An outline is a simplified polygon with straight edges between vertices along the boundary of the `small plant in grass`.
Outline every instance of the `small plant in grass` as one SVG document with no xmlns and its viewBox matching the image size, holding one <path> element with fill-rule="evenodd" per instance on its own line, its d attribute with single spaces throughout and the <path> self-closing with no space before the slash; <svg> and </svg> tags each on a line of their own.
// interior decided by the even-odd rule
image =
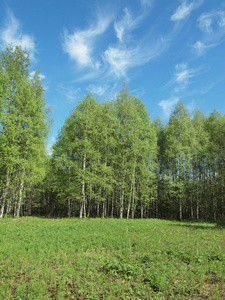
<svg viewBox="0 0 225 300">
<path fill-rule="evenodd" d="M 108 261 L 104 264 L 103 269 L 106 273 L 113 273 L 116 275 L 118 274 L 126 277 L 129 276 L 134 275 L 135 273 L 135 267 L 131 264 L 127 262 L 123 261 L 119 261 L 115 259 L 113 259 Z"/>
</svg>

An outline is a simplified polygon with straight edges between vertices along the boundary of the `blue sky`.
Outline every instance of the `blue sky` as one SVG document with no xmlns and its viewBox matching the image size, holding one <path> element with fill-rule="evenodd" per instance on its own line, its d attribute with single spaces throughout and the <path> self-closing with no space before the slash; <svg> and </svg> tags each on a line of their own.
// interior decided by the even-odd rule
<svg viewBox="0 0 225 300">
<path fill-rule="evenodd" d="M 221 0 L 118 0 L 109 1 L 103 0 L 40 0 L 36 1 L 26 0 L 0 0 L 0 46 L 2 50 L 7 43 L 19 44 L 22 35 L 22 46 L 30 52 L 31 63 L 30 72 L 40 69 L 43 81 L 47 106 L 51 106 L 54 123 L 49 140 L 49 145 L 53 143 L 66 118 L 84 96 L 91 91 L 100 102 L 110 99 L 115 99 L 117 91 L 121 89 L 123 82 L 127 82 L 132 95 L 136 96 L 144 103 L 152 119 L 158 116 L 167 123 L 171 110 L 175 107 L 179 100 L 183 100 L 191 113 L 196 107 L 208 115 L 215 109 L 224 115 L 225 111 L 225 1 Z"/>
</svg>

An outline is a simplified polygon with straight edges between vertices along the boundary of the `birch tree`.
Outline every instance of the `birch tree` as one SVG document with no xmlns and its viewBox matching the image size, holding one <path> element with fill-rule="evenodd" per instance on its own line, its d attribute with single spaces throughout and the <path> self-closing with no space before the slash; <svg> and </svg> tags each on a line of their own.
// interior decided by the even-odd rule
<svg viewBox="0 0 225 300">
<path fill-rule="evenodd" d="M 141 217 L 143 217 L 144 208 L 149 199 L 150 176 L 152 176 L 156 157 L 156 136 L 154 128 L 150 125 L 150 117 L 141 101 L 135 97 L 130 95 L 129 91 L 125 85 L 117 96 L 118 117 L 120 124 L 118 131 L 118 144 L 117 149 L 118 165 L 120 172 L 120 218 L 123 218 L 124 210 L 125 208 L 127 211 L 127 218 L 131 215 L 133 219 L 138 204 L 141 213 Z"/>
<path fill-rule="evenodd" d="M 1 51 L 0 71 L 2 80 L 0 97 L 1 109 L 1 129 L 0 133 L 1 169 L 1 180 L 3 183 L 1 197 L 1 216 L 3 216 L 8 191 L 13 189 L 16 183 L 17 187 L 14 191 L 13 203 L 9 205 L 13 210 L 14 216 L 20 217 L 21 204 L 23 204 L 24 186 L 28 186 L 28 182 L 35 181 L 42 176 L 43 170 L 43 166 L 46 155 L 46 141 L 49 128 L 45 106 L 44 92 L 38 71 L 32 79 L 30 79 L 28 70 L 29 62 L 29 54 L 20 47 L 8 46 L 5 51 Z"/>
<path fill-rule="evenodd" d="M 172 113 L 168 123 L 166 127 L 166 139 L 167 137 L 166 154 L 168 158 L 169 167 L 172 171 L 173 188 L 175 192 L 175 201 L 178 197 L 178 217 L 181 221 L 183 217 L 183 207 L 185 204 L 185 183 L 187 176 L 191 173 L 186 171 L 190 168 L 190 160 L 192 153 L 193 148 L 192 145 L 194 137 L 194 131 L 192 126 L 190 117 L 188 114 L 183 102 L 179 102 L 176 108 Z"/>
<path fill-rule="evenodd" d="M 219 214 L 223 219 L 224 215 L 224 192 L 225 158 L 225 153 L 224 149 L 225 145 L 225 117 L 215 110 L 210 115 L 206 121 L 206 130 L 209 136 L 209 140 L 207 162 L 207 176 L 206 174 L 207 182 L 207 197 L 208 201 L 207 205 L 209 209 L 208 208 L 208 212 L 213 211 L 212 220 L 217 221 Z"/>
</svg>

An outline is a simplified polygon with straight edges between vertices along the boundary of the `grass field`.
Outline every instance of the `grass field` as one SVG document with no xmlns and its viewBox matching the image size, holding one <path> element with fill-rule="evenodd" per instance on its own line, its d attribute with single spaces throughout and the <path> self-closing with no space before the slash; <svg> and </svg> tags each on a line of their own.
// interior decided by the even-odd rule
<svg viewBox="0 0 225 300">
<path fill-rule="evenodd" d="M 214 224 L 181 222 L 151 219 L 143 220 L 93 219 L 47 219 L 26 217 L 17 219 L 1 219 L 0 224 L 0 299 L 126 299 L 225 299 L 225 229 Z"/>
</svg>

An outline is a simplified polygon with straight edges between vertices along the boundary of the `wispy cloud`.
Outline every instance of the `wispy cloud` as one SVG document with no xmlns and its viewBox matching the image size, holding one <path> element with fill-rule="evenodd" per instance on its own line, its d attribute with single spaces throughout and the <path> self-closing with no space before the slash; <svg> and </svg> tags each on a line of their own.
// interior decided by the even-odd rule
<svg viewBox="0 0 225 300">
<path fill-rule="evenodd" d="M 208 32 L 212 32 L 212 26 L 211 28 L 213 21 L 214 17 L 214 13 L 203 13 L 205 14 L 201 14 L 201 15 L 198 19 L 198 24 L 199 28 L 200 28 L 204 31 L 210 33 Z"/>
<path fill-rule="evenodd" d="M 189 69 L 186 63 L 180 63 L 182 64 L 177 64 L 175 67 L 176 72 L 175 75 L 175 81 L 180 84 L 185 85 L 187 85 L 192 72 L 191 69 Z"/>
<path fill-rule="evenodd" d="M 196 0 L 191 2 L 183 0 L 182 1 L 181 5 L 177 7 L 176 11 L 174 13 L 171 17 L 171 21 L 179 21 L 184 19 L 188 17 L 194 9 L 196 9 L 202 4 L 204 0 Z"/>
<path fill-rule="evenodd" d="M 30 78 L 32 79 L 36 73 L 35 71 L 31 71 L 29 75 Z M 44 75 L 41 73 L 39 73 L 39 76 L 41 80 L 45 79 L 45 75 Z"/>
<path fill-rule="evenodd" d="M 185 89 L 190 82 L 190 78 L 191 78 L 197 75 L 200 71 L 200 69 L 191 69 L 188 65 L 187 63 L 179 63 L 175 65 L 175 71 L 173 77 L 164 87 L 165 88 L 173 86 L 175 86 L 174 88 L 174 92 L 176 93 L 181 91 Z"/>
<path fill-rule="evenodd" d="M 200 55 L 206 54 L 205 53 L 206 51 L 211 48 L 215 47 L 218 44 L 211 44 L 207 45 L 203 43 L 205 42 L 203 42 L 199 40 L 199 42 L 198 40 L 195 44 L 191 45 L 190 46 L 194 49 L 195 49 L 197 54 Z"/>
<path fill-rule="evenodd" d="M 140 99 L 141 99 L 144 94 L 145 96 L 145 90 L 142 88 L 139 88 L 131 90 L 131 94 Z"/>
<path fill-rule="evenodd" d="M 143 8 L 147 8 L 151 7 L 155 0 L 140 0 L 141 4 Z"/>
<path fill-rule="evenodd" d="M 133 35 L 134 30 L 138 28 L 151 10 L 153 0 L 141 0 L 139 8 L 141 9 L 137 12 L 133 12 L 126 6 L 121 17 L 114 20 L 114 28 L 117 39 L 117 43 L 105 45 L 105 49 L 99 49 L 97 42 L 99 37 L 99 42 L 103 41 L 104 36 L 102 35 L 109 29 L 109 25 L 113 22 L 114 14 L 98 13 L 97 22 L 84 30 L 77 29 L 71 34 L 65 31 L 63 37 L 63 50 L 68 53 L 70 58 L 74 60 L 80 68 L 76 69 L 81 72 L 84 68 L 89 67 L 88 73 L 84 73 L 79 76 L 79 80 L 84 80 L 100 78 L 104 76 L 105 79 L 113 76 L 116 79 L 123 77 L 127 80 L 128 79 L 127 74 L 130 69 L 147 63 L 154 57 L 162 53 L 165 48 L 166 40 L 159 38 L 154 40 L 148 36 L 137 37 Z"/>
<path fill-rule="evenodd" d="M 197 41 L 195 44 L 191 45 L 192 48 L 195 49 L 197 54 L 201 55 L 205 54 L 208 49 L 215 47 L 222 43 L 225 39 L 225 11 L 221 10 L 213 10 L 209 12 L 201 14 L 197 21 L 197 25 L 201 30 L 203 33 L 202 40 Z"/>
<path fill-rule="evenodd" d="M 222 76 L 217 80 L 213 81 L 211 80 L 203 86 L 200 89 L 200 93 L 202 94 L 206 94 L 212 89 L 219 84 L 222 84 L 220 83 L 224 82 L 225 78 L 225 74 L 224 76 Z"/>
<path fill-rule="evenodd" d="M 101 96 L 105 95 L 106 91 L 111 87 L 107 84 L 99 85 L 90 84 L 92 85 L 89 85 L 88 89 L 90 92 L 99 96 Z"/>
<path fill-rule="evenodd" d="M 117 77 L 123 76 L 126 77 L 126 74 L 127 70 L 138 63 L 137 56 L 138 58 L 138 48 L 128 49 L 117 48 L 113 47 L 109 47 L 105 52 L 105 58 L 106 60 L 109 64 L 111 68 L 111 71 L 116 74 Z"/>
<path fill-rule="evenodd" d="M 118 84 L 116 82 L 113 84 L 107 83 L 106 84 L 104 79 L 104 83 L 100 84 L 90 84 L 87 89 L 89 91 L 98 97 L 99 100 L 103 100 L 104 101 L 107 99 L 115 99 L 117 95 L 119 88 Z"/>
<path fill-rule="evenodd" d="M 186 105 L 186 107 L 188 111 L 190 114 L 191 115 L 194 111 L 196 109 L 196 105 L 194 100 L 191 101 L 191 102 Z"/>
<path fill-rule="evenodd" d="M 123 77 L 128 81 L 128 73 L 132 68 L 146 64 L 155 57 L 159 55 L 165 50 L 168 43 L 168 40 L 150 35 L 149 31 L 141 36 L 135 35 L 134 32 L 140 25 L 141 27 L 143 21 L 150 12 L 152 7 L 153 0 L 142 0 L 140 2 L 139 11 L 134 11 L 126 7 L 123 11 L 123 15 L 115 20 L 114 14 L 98 13 L 97 22 L 84 30 L 77 29 L 72 33 L 64 32 L 63 39 L 63 50 L 68 53 L 70 58 L 76 62 L 78 67 L 76 70 L 81 71 L 88 67 L 88 72 L 84 72 L 80 74 L 78 81 L 100 79 L 104 77 L 104 80 L 116 80 Z M 107 33 L 111 28 L 110 26 L 113 22 L 115 34 L 117 38 L 116 42 L 110 44 L 106 44 L 104 39 L 107 35 Z M 105 44 L 105 49 L 98 47 L 97 41 L 99 41 L 101 45 Z"/>
<path fill-rule="evenodd" d="M 144 42 L 138 44 L 141 46 L 133 47 L 128 47 L 130 48 L 124 46 L 110 47 L 105 51 L 104 56 L 105 59 L 108 63 L 110 67 L 110 72 L 114 74 L 118 77 L 123 77 L 127 78 L 127 71 L 134 67 L 143 65 L 162 53 L 166 49 L 167 41 L 163 39 L 157 39 L 159 40 L 146 43 Z"/>
<path fill-rule="evenodd" d="M 103 56 L 104 60 L 108 65 L 110 74 L 113 74 L 117 77 L 125 77 L 127 81 L 127 73 L 131 68 L 142 65 L 149 62 L 154 56 L 160 55 L 165 48 L 166 40 L 160 39 L 154 41 L 150 38 L 144 39 L 140 39 L 134 38 L 133 33 L 141 24 L 142 22 L 150 12 L 154 0 L 141 0 L 141 7 L 139 12 L 131 12 L 126 6 L 124 10 L 124 14 L 121 19 L 114 22 L 114 27 L 116 35 L 118 39 L 118 44 L 113 46 L 109 46 L 105 51 Z"/>
<path fill-rule="evenodd" d="M 191 12 L 194 8 L 195 7 L 194 2 L 187 4 L 186 1 L 183 1 L 181 5 L 176 9 L 175 13 L 171 16 L 171 20 L 174 21 L 179 21 L 189 16 Z"/>
<path fill-rule="evenodd" d="M 114 28 L 116 32 L 117 37 L 121 43 L 123 41 L 124 37 L 126 34 L 126 32 L 131 30 L 136 26 L 137 22 L 134 20 L 133 20 L 131 15 L 127 7 L 124 10 L 124 17 L 119 21 L 114 23 Z"/>
<path fill-rule="evenodd" d="M 220 27 L 224 27 L 225 25 L 225 11 L 220 11 L 218 12 L 218 16 L 219 18 L 218 23 Z"/>
<path fill-rule="evenodd" d="M 70 34 L 66 30 L 64 33 L 63 50 L 68 53 L 71 59 L 75 60 L 80 67 L 88 67 L 86 66 L 98 68 L 100 67 L 100 62 L 93 57 L 93 49 L 96 38 L 105 32 L 112 19 L 108 16 L 99 14 L 98 17 L 97 24 L 91 26 L 85 30 L 76 30 L 74 33 Z"/>
<path fill-rule="evenodd" d="M 141 11 L 135 16 L 132 15 L 132 14 L 126 6 L 124 9 L 124 14 L 122 18 L 114 23 L 114 27 L 117 37 L 121 43 L 122 42 L 123 42 L 125 38 L 129 37 L 129 33 L 133 30 L 137 28 L 150 12 L 150 9 L 152 5 L 153 1 L 145 0 L 146 1 L 141 1 Z"/>
<path fill-rule="evenodd" d="M 176 97 L 172 97 L 166 100 L 162 100 L 157 104 L 162 108 L 163 112 L 167 118 L 169 117 L 172 111 L 179 101 L 180 99 Z"/>
<path fill-rule="evenodd" d="M 69 87 L 62 84 L 60 84 L 56 89 L 56 91 L 65 97 L 69 102 L 73 102 L 77 100 L 79 99 L 77 98 L 80 98 L 81 89 L 79 88 L 74 88 L 69 86 Z"/>
<path fill-rule="evenodd" d="M 198 27 L 203 31 L 207 33 L 217 32 L 219 30 L 225 30 L 225 11 L 221 10 L 213 10 L 213 11 L 206 13 L 201 14 L 197 21 L 198 21 Z"/>
<path fill-rule="evenodd" d="M 187 86 L 190 82 L 190 78 L 194 77 L 200 74 L 200 68 L 196 69 L 193 69 L 189 67 L 187 63 L 180 63 L 175 66 L 175 75 L 174 73 L 175 84 L 177 84 L 175 88 L 175 92 L 179 92 L 182 90 L 186 89 Z"/>
<path fill-rule="evenodd" d="M 20 22 L 17 20 L 11 11 L 8 11 L 5 23 L 5 25 L 1 30 L 0 36 L 2 48 L 9 44 L 13 44 L 13 46 L 17 46 L 19 45 L 24 49 L 25 49 L 29 52 L 31 60 L 32 59 L 34 59 L 35 47 L 35 43 L 33 37 L 29 35 L 23 33 L 22 31 Z"/>
</svg>

